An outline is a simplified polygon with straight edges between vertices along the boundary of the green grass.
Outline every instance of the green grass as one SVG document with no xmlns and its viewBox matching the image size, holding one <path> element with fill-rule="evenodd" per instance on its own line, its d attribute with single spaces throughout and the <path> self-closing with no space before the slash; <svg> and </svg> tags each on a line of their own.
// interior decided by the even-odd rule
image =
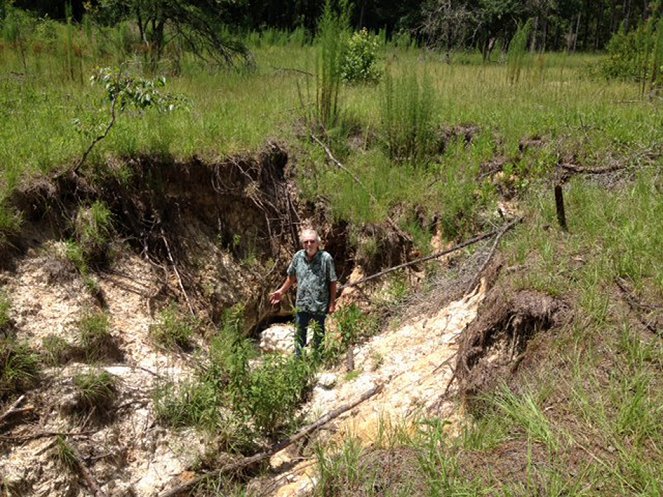
<svg viewBox="0 0 663 497">
<path fill-rule="evenodd" d="M 40 367 L 38 355 L 25 343 L 16 341 L 15 339 L 0 337 L 0 401 L 4 401 L 7 398 L 35 387 L 39 381 Z"/>
<path fill-rule="evenodd" d="M 380 239 L 359 240 L 360 225 L 383 222 L 387 215 L 397 217 L 425 254 L 434 222 L 449 241 L 503 223 L 495 209 L 498 194 L 506 189 L 519 200 L 525 222 L 501 241 L 509 281 L 518 289 L 535 289 L 564 299 L 572 307 L 572 322 L 548 336 L 548 354 L 538 368 L 523 375 L 517 389 L 507 387 L 486 398 L 486 412 L 472 413 L 461 437 L 449 440 L 434 421 L 414 437 L 380 448 L 388 452 L 404 448 L 412 457 L 405 466 L 412 478 L 391 489 L 394 495 L 662 495 L 659 471 L 663 463 L 661 422 L 663 353 L 660 338 L 645 330 L 623 300 L 615 282 L 620 277 L 643 303 L 658 305 L 663 299 L 663 237 L 662 167 L 663 115 L 659 101 L 642 99 L 638 85 L 595 78 L 598 56 L 549 54 L 519 62 L 518 84 L 509 84 L 505 64 L 481 64 L 470 55 L 458 56 L 464 64 L 445 64 L 437 56 L 414 49 L 386 48 L 384 56 L 395 78 L 425 60 L 430 89 L 429 121 L 439 140 L 454 126 L 477 127 L 472 138 L 447 139 L 443 152 L 426 150 L 426 168 L 409 161 L 394 162 L 386 147 L 389 135 L 382 112 L 386 85 L 339 87 L 340 124 L 329 133 L 333 151 L 362 186 L 346 172 L 328 162 L 324 151 L 307 137 L 309 131 L 302 123 L 316 105 L 315 71 L 318 49 L 271 34 L 271 41 L 255 36 L 257 70 L 250 72 L 210 69 L 183 58 L 181 74 L 168 80 L 166 90 L 187 98 L 191 106 L 170 114 L 124 112 L 107 139 L 101 142 L 88 160 L 92 168 L 110 159 L 146 154 L 182 161 L 195 157 L 217 163 L 235 154 L 256 153 L 270 138 L 286 144 L 304 199 L 325 199 L 335 220 L 349 221 L 359 250 L 378 253 Z M 71 125 L 76 117 L 88 122 L 108 118 L 101 90 L 63 72 L 63 58 L 27 53 L 26 59 L 4 46 L 0 55 L 0 199 L 0 235 L 7 237 L 20 229 L 20 215 L 8 204 L 12 190 L 35 177 L 74 165 L 90 142 Z M 252 347 L 229 326 L 210 346 L 210 357 L 201 357 L 201 371 L 189 382 L 165 386 L 155 401 L 160 420 L 176 425 L 195 425 L 224 430 L 228 446 L 247 447 L 254 433 L 246 433 L 246 426 L 257 426 L 262 436 L 286 433 L 309 377 L 292 362 L 272 360 L 253 370 L 248 366 Z M 379 495 L 376 485 L 386 474 L 378 462 L 369 464 L 371 453 L 350 442 L 333 454 L 322 449 L 320 495 Z M 564 185 L 568 233 L 557 227 L 551 178 L 559 161 L 593 168 L 619 163 L 633 168 L 616 182 L 574 176 Z M 2 341 L 5 368 L 0 393 L 4 397 L 34 384 L 37 368 L 28 347 Z M 91 74 L 93 65 L 112 65 L 114 57 L 83 49 L 81 74 Z M 504 159 L 504 173 L 499 180 L 478 179 L 482 166 L 492 159 Z M 108 321 L 94 315 L 86 325 L 91 342 L 108 333 Z M 518 479 L 502 465 L 505 451 L 516 458 Z M 521 150 L 521 141 L 540 137 L 540 146 Z M 471 465 L 474 460 L 489 461 L 478 470 Z M 286 380 L 294 374 L 301 381 L 294 385 Z M 276 417 L 275 406 L 287 407 Z"/>
</svg>

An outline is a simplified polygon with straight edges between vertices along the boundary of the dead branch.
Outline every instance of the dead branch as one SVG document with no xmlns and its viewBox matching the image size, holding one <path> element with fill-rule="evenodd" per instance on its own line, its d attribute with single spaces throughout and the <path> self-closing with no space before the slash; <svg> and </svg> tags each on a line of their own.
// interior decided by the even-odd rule
<svg viewBox="0 0 663 497">
<path fill-rule="evenodd" d="M 68 443 L 69 447 L 70 448 L 77 467 L 78 471 L 92 493 L 96 497 L 107 497 L 107 495 L 101 488 L 90 471 L 83 462 L 81 454 L 76 447 L 72 443 Z"/>
<path fill-rule="evenodd" d="M 350 171 L 339 161 L 334 157 L 330 149 L 318 138 L 313 134 L 309 135 L 324 149 L 329 159 L 338 167 L 347 174 L 367 193 L 374 204 L 377 204 L 377 199 L 368 189 L 359 178 Z M 387 216 L 387 222 L 396 233 L 404 240 L 411 241 L 411 237 L 406 233 L 401 230 L 401 229 L 390 216 Z"/>
<path fill-rule="evenodd" d="M 17 407 L 22 403 L 25 398 L 25 395 L 21 395 L 1 416 L 0 414 L 0 424 L 6 418 L 11 415 L 15 412 Z"/>
<path fill-rule="evenodd" d="M 615 282 L 621 291 L 623 299 L 624 299 L 630 308 L 635 314 L 642 325 L 651 332 L 657 335 L 661 335 L 661 333 L 658 329 L 656 320 L 650 321 L 646 319 L 642 314 L 643 312 L 652 311 L 657 308 L 656 307 L 643 304 L 635 297 L 631 289 L 627 286 L 625 281 L 619 277 L 615 278 Z"/>
<path fill-rule="evenodd" d="M 476 236 L 449 249 L 437 252 L 431 255 L 420 258 L 395 266 L 348 284 L 341 286 L 338 291 L 361 284 L 374 279 L 403 268 L 440 257 L 459 250 L 485 239 L 489 238 L 497 234 L 503 234 L 514 226 L 522 221 L 521 217 L 511 221 L 502 227 L 498 229 Z"/>
<path fill-rule="evenodd" d="M 165 246 L 169 260 L 171 263 L 175 274 L 178 281 L 179 286 L 185 299 L 192 316 L 196 316 L 190 301 L 187 293 L 184 287 L 178 270 L 176 264 L 174 260 L 162 226 L 160 227 L 161 237 Z"/>
<path fill-rule="evenodd" d="M 619 164 L 603 168 L 591 168 L 579 166 L 573 164 L 565 163 L 561 163 L 557 165 L 560 168 L 575 174 L 590 174 L 597 175 L 610 173 L 625 169 L 628 166 Z"/>
<path fill-rule="evenodd" d="M 257 463 L 267 459 L 278 452 L 298 441 L 308 436 L 316 430 L 342 414 L 382 391 L 383 385 L 377 385 L 365 393 L 357 399 L 328 413 L 317 421 L 307 426 L 292 436 L 275 444 L 265 451 L 259 453 L 224 466 L 218 469 L 199 476 L 188 481 L 160 495 L 160 497 L 175 497 L 205 479 L 223 475 L 221 474 L 232 472 Z"/>
<path fill-rule="evenodd" d="M 501 238 L 509 227 L 508 223 L 500 230 L 496 237 L 492 247 L 486 259 L 481 266 L 468 286 L 466 291 L 468 292 L 472 290 L 479 282 L 483 273 L 490 262 L 494 256 L 497 247 Z"/>
</svg>

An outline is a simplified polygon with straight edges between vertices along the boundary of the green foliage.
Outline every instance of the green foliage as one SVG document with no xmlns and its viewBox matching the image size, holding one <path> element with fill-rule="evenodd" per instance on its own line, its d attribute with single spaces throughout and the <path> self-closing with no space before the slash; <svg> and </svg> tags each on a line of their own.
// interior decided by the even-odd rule
<svg viewBox="0 0 663 497">
<path fill-rule="evenodd" d="M 287 357 L 276 355 L 265 357 L 263 362 L 251 372 L 245 387 L 236 398 L 236 406 L 250 416 L 259 432 L 268 436 L 274 436 L 296 426 L 295 413 L 301 402 L 304 394 L 311 386 L 313 367 L 308 361 L 292 356 Z"/>
<path fill-rule="evenodd" d="M 112 359 L 118 356 L 119 352 L 110 331 L 110 322 L 109 317 L 106 313 L 98 311 L 89 311 L 82 316 L 77 323 L 78 335 L 78 344 L 83 357 L 88 361 L 98 361 L 104 359 Z"/>
<path fill-rule="evenodd" d="M 377 36 L 370 34 L 365 28 L 360 31 L 354 33 L 348 40 L 344 51 L 341 68 L 341 76 L 344 81 L 348 83 L 377 83 L 382 75 L 377 67 L 377 60 L 380 43 Z"/>
<path fill-rule="evenodd" d="M 106 204 L 100 201 L 96 201 L 89 207 L 79 207 L 74 223 L 76 243 L 68 245 L 67 252 L 70 259 L 83 275 L 87 273 L 87 268 L 104 266 L 108 261 L 108 249 L 113 232 L 112 215 Z"/>
<path fill-rule="evenodd" d="M 12 321 L 10 316 L 11 304 L 9 299 L 4 291 L 0 291 L 0 333 L 5 332 L 10 325 Z"/>
<path fill-rule="evenodd" d="M 0 247 L 3 247 L 7 242 L 9 237 L 17 234 L 20 230 L 22 223 L 22 215 L 12 207 L 8 206 L 6 201 L 0 196 Z"/>
<path fill-rule="evenodd" d="M 221 329 L 211 342 L 208 360 L 193 379 L 178 386 L 167 384 L 161 387 L 154 398 L 159 418 L 164 422 L 176 426 L 193 425 L 216 430 L 223 429 L 227 445 L 231 447 L 245 447 L 252 436 L 275 436 L 293 427 L 295 420 L 295 412 L 310 384 L 315 369 L 308 361 L 291 357 L 269 356 L 251 367 L 249 361 L 256 354 L 250 341 L 242 336 L 243 322 L 243 307 L 237 306 L 226 311 Z"/>
<path fill-rule="evenodd" d="M 19 342 L 12 338 L 0 337 L 0 401 L 4 401 L 8 397 L 23 392 L 32 388 L 36 385 L 39 379 L 39 360 L 38 356 L 27 344 Z"/>
<path fill-rule="evenodd" d="M 169 350 L 190 350 L 192 346 L 192 340 L 194 332 L 198 324 L 195 319 L 190 316 L 183 316 L 179 309 L 175 304 L 171 304 L 160 312 L 159 319 L 159 323 L 150 325 L 149 332 L 151 337 L 156 344 L 164 347 Z"/>
<path fill-rule="evenodd" d="M 349 29 L 349 23 L 346 3 L 342 2 L 341 7 L 342 11 L 339 15 L 332 9 L 331 0 L 326 0 L 323 15 L 318 26 L 318 33 L 317 40 L 319 47 L 319 54 L 317 63 L 316 86 L 316 118 L 319 125 L 329 130 L 338 124 L 340 112 L 338 100 L 342 77 L 342 69 L 344 50 Z"/>
<path fill-rule="evenodd" d="M 55 457 L 58 463 L 61 465 L 63 469 L 70 470 L 78 470 L 78 460 L 72 447 L 63 435 L 57 435 L 55 442 Z"/>
<path fill-rule="evenodd" d="M 434 148 L 434 119 L 435 102 L 433 89 L 426 70 L 420 75 L 418 70 L 413 67 L 400 75 L 394 76 L 393 72 L 388 71 L 385 75 L 381 115 L 382 133 L 384 142 L 391 159 L 399 162 L 410 161 L 417 163 L 426 161 Z"/>
<path fill-rule="evenodd" d="M 608 78 L 633 80 L 640 82 L 641 92 L 644 93 L 647 88 L 654 89 L 663 85 L 663 23 L 663 18 L 656 20 L 652 18 L 645 23 L 639 25 L 635 30 L 626 32 L 622 29 L 612 36 L 607 46 L 608 56 L 602 61 L 601 66 L 602 73 Z"/>
<path fill-rule="evenodd" d="M 42 355 L 44 362 L 50 366 L 57 366 L 62 365 L 69 361 L 75 354 L 74 347 L 61 337 L 53 334 L 50 334 L 42 339 Z"/>
<path fill-rule="evenodd" d="M 73 382 L 77 390 L 77 407 L 81 409 L 80 414 L 88 414 L 93 411 L 103 417 L 107 415 L 109 410 L 113 405 L 117 391 L 117 378 L 104 370 L 102 370 L 78 374 L 73 378 Z"/>
<path fill-rule="evenodd" d="M 378 330 L 379 323 L 377 319 L 361 310 L 355 303 L 337 310 L 334 314 L 334 318 L 340 334 L 342 338 L 342 342 L 345 347 L 351 346 L 375 334 Z"/>
<path fill-rule="evenodd" d="M 520 26 L 510 42 L 507 57 L 507 79 L 510 84 L 518 83 L 526 58 L 528 51 L 528 42 L 533 26 L 531 18 L 522 26 Z"/>
</svg>

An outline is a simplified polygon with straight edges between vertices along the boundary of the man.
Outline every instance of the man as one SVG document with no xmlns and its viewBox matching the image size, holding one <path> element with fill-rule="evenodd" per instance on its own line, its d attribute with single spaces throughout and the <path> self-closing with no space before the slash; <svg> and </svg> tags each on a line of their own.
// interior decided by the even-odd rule
<svg viewBox="0 0 663 497">
<path fill-rule="evenodd" d="M 313 347 L 317 352 L 320 348 L 324 333 L 324 323 L 327 314 L 335 312 L 335 305 L 337 285 L 337 279 L 333 260 L 331 255 L 325 251 L 319 249 L 320 238 L 316 230 L 308 229 L 301 232 L 300 238 L 303 248 L 295 254 L 288 268 L 286 280 L 278 290 L 270 294 L 270 302 L 274 305 L 279 303 L 292 285 L 297 283 L 296 310 L 295 322 L 296 326 L 295 341 L 295 349 L 297 356 L 301 355 L 301 351 L 306 344 L 306 333 L 310 322 L 314 321 Z"/>
</svg>

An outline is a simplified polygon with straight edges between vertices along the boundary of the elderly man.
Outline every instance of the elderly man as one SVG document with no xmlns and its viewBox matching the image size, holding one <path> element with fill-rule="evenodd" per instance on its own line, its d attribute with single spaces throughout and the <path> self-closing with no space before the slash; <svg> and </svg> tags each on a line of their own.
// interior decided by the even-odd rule
<svg viewBox="0 0 663 497">
<path fill-rule="evenodd" d="M 279 303 L 292 285 L 297 282 L 295 350 L 297 355 L 301 355 L 301 350 L 305 347 L 307 329 L 311 321 L 315 322 L 313 340 L 314 350 L 318 351 L 321 345 L 324 333 L 324 323 L 327 314 L 335 312 L 335 304 L 337 285 L 337 279 L 333 260 L 331 255 L 325 251 L 319 249 L 320 238 L 316 230 L 308 229 L 301 232 L 300 238 L 303 248 L 295 254 L 288 268 L 286 280 L 278 290 L 270 294 L 270 302 L 274 305 Z"/>
</svg>

